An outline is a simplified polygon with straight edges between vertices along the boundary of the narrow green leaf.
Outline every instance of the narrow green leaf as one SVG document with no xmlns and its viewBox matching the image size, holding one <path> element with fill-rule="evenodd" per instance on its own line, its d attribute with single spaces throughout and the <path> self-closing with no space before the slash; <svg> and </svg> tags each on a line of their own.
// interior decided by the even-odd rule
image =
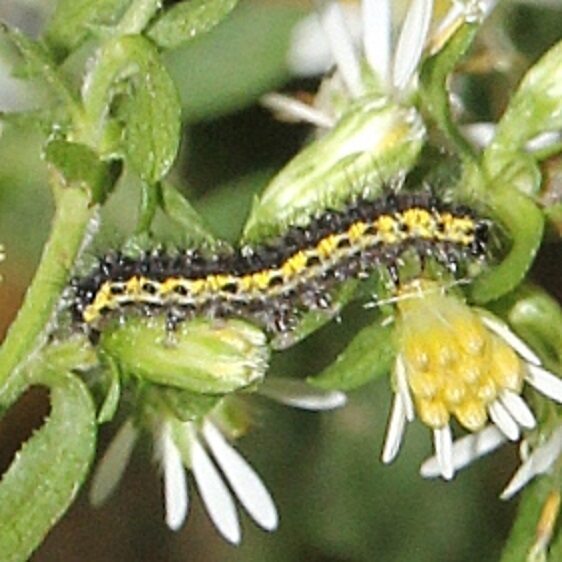
<svg viewBox="0 0 562 562">
<path fill-rule="evenodd" d="M 121 393 L 120 373 L 116 364 L 108 357 L 106 357 L 108 365 L 106 371 L 106 376 L 108 380 L 108 386 L 104 400 L 98 414 L 97 419 L 98 424 L 102 424 L 112 420 L 117 410 Z"/>
<path fill-rule="evenodd" d="M 424 62 L 420 78 L 420 95 L 423 106 L 438 126 L 453 144 L 464 158 L 474 159 L 474 150 L 459 131 L 451 114 L 449 89 L 448 84 L 451 75 L 459 61 L 463 57 L 470 46 L 480 26 L 476 23 L 464 23 L 441 51 Z"/>
<path fill-rule="evenodd" d="M 52 140 L 46 147 L 44 155 L 47 162 L 55 167 L 61 178 L 61 184 L 67 187 L 76 187 L 91 190 L 93 202 L 102 203 L 113 188 L 121 172 L 121 165 L 118 161 L 108 162 L 102 161 L 92 149 L 84 145 L 61 140 Z"/>
<path fill-rule="evenodd" d="M 478 303 L 485 303 L 498 298 L 511 291 L 521 282 L 531 266 L 538 250 L 542 239 L 544 220 L 542 213 L 530 198 L 518 191 L 503 187 L 503 188 L 490 190 L 487 195 L 488 200 L 493 216 L 507 230 L 512 242 L 510 250 L 497 266 L 492 267 L 477 277 L 471 287 L 471 298 Z"/>
<path fill-rule="evenodd" d="M 151 184 L 141 181 L 141 194 L 140 198 L 137 225 L 134 233 L 138 235 L 149 232 L 158 206 L 159 195 L 159 184 Z"/>
<path fill-rule="evenodd" d="M 304 314 L 296 327 L 287 334 L 275 336 L 270 343 L 271 347 L 276 350 L 283 350 L 295 345 L 313 333 L 332 320 L 339 310 L 340 310 L 355 296 L 358 285 L 357 280 L 349 280 L 341 286 L 333 296 L 331 309 L 328 311 L 312 311 Z"/>
<path fill-rule="evenodd" d="M 88 78 L 84 96 L 86 119 L 83 125 L 86 129 L 85 136 L 101 143 L 108 123 L 109 111 L 115 95 L 120 92 L 119 86 L 129 80 L 133 89 L 125 102 L 125 130 L 124 149 L 132 166 L 145 182 L 154 183 L 161 179 L 169 170 L 176 156 L 180 139 L 181 115 L 178 96 L 173 82 L 161 63 L 159 54 L 151 42 L 140 36 L 125 36 L 107 42 L 99 51 L 96 61 Z"/>
<path fill-rule="evenodd" d="M 87 473 L 95 451 L 96 426 L 94 406 L 86 386 L 75 376 L 68 372 L 53 370 L 47 367 L 30 379 L 32 384 L 46 385 L 51 391 L 51 413 L 47 421 L 23 446 L 0 483 L 0 551 L 4 562 L 24 562 L 38 546 L 52 527 L 64 513 L 76 495 Z"/>
<path fill-rule="evenodd" d="M 562 41 L 553 47 L 528 71 L 516 92 L 513 96 L 503 116 L 498 124 L 494 140 L 484 153 L 484 164 L 490 175 L 494 177 L 501 174 L 506 165 L 506 161 L 516 161 L 525 150 L 527 142 L 539 134 L 550 131 L 559 130 L 562 126 L 562 66 L 560 62 L 562 58 Z"/>
<path fill-rule="evenodd" d="M 351 390 L 360 386 L 371 380 L 388 374 L 391 369 L 395 354 L 393 338 L 394 325 L 382 325 L 377 323 L 363 328 L 332 364 L 319 374 L 308 378 L 307 381 L 316 386 L 327 389 Z"/>
<path fill-rule="evenodd" d="M 507 319 L 516 332 L 520 334 L 526 342 L 533 347 L 545 361 L 557 364 L 562 363 L 562 310 L 559 303 L 542 289 L 530 284 L 525 284 L 493 305 L 495 310 L 503 317 Z"/>
<path fill-rule="evenodd" d="M 167 182 L 162 182 L 161 186 L 162 206 L 165 213 L 183 229 L 186 242 L 197 245 L 214 245 L 216 242 L 215 238 L 201 217 L 188 201 L 177 189 Z"/>
<path fill-rule="evenodd" d="M 543 506 L 550 492 L 558 489 L 551 479 L 547 477 L 543 477 L 527 486 L 520 501 L 519 507 L 516 519 L 502 553 L 500 562 L 531 562 L 529 555 L 533 545 L 536 541 L 537 527 Z"/>
<path fill-rule="evenodd" d="M 45 39 L 47 43 L 55 52 L 60 60 L 82 43 L 96 26 L 107 25 L 115 21 L 119 17 L 130 2 L 130 0 L 59 0 L 56 4 L 56 9 L 45 31 Z"/>
<path fill-rule="evenodd" d="M 239 0 L 188 0 L 175 5 L 163 14 L 151 27 L 148 31 L 148 36 L 160 46 L 166 48 L 173 48 L 200 35 L 209 31 L 222 21 L 236 6 Z"/>
</svg>

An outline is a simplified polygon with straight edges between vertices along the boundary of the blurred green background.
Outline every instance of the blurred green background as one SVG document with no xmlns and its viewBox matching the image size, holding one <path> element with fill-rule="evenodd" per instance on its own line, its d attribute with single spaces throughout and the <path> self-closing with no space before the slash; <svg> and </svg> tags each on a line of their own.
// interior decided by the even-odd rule
<svg viewBox="0 0 562 562">
<path fill-rule="evenodd" d="M 75 561 L 134 561 L 367 562 L 497 561 L 512 521 L 516 502 L 502 503 L 497 496 L 517 464 L 517 450 L 510 445 L 459 474 L 452 483 L 423 480 L 417 473 L 421 461 L 432 451 L 429 431 L 415 423 L 409 428 L 402 453 L 394 465 L 384 468 L 379 460 L 390 400 L 389 382 L 383 380 L 352 393 L 349 405 L 340 412 L 317 415 L 298 412 L 258 400 L 254 414 L 256 429 L 239 445 L 272 490 L 281 514 L 280 530 L 271 536 L 258 530 L 244 514 L 244 542 L 238 549 L 226 545 L 212 528 L 198 499 L 193 500 L 188 524 L 176 534 L 164 526 L 158 470 L 152 463 L 148 443 L 138 449 L 118 491 L 103 509 L 90 509 L 84 492 L 33 558 L 36 562 Z M 256 104 L 260 95 L 275 88 L 291 92 L 314 91 L 318 81 L 316 77 L 294 78 L 285 62 L 293 27 L 309 9 L 309 2 L 244 0 L 230 19 L 208 35 L 165 56 L 181 93 L 186 126 L 181 155 L 172 176 L 219 235 L 235 241 L 255 194 L 307 139 L 308 127 L 278 122 Z M 47 236 L 52 209 L 40 150 L 45 138 L 37 127 L 23 123 L 19 127 L 5 123 L 0 140 L 0 240 L 7 248 L 8 259 L 0 266 L 4 280 L 0 290 L 0 331 L 4 331 L 17 311 Z M 513 2 L 508 2 L 487 22 L 456 86 L 466 99 L 467 121 L 497 120 L 512 88 L 529 65 L 562 35 L 562 12 L 556 2 Z M 367 315 L 360 308 L 347 309 L 342 324 L 334 323 L 294 349 L 274 356 L 272 373 L 301 377 L 317 372 L 333 358 Z M 0 424 L 0 464 L 5 469 L 21 442 L 49 411 L 46 395 L 32 391 Z M 92 250 L 99 253 L 125 237 L 135 222 L 139 186 L 133 177 L 125 177 L 105 211 L 103 229 Z M 43 95 L 40 84 L 34 90 L 8 79 L 7 70 L 14 54 L 0 44 L 0 110 L 27 107 Z M 0 16 L 34 34 L 48 15 L 54 3 L 37 0 L 1 0 Z M 561 298 L 559 249 L 547 245 L 532 275 Z M 91 54 L 94 45 L 87 44 L 66 65 L 79 81 L 80 67 Z M 116 426 L 102 427 L 99 451 L 103 451 Z M 561 163 L 548 163 L 558 169 Z"/>
</svg>

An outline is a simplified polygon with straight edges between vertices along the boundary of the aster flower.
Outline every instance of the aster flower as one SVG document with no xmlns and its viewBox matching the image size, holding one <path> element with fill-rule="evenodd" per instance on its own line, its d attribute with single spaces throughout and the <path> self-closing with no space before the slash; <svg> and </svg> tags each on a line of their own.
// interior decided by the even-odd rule
<svg viewBox="0 0 562 562">
<path fill-rule="evenodd" d="M 336 67 L 336 78 L 328 80 L 321 89 L 314 107 L 293 98 L 278 94 L 269 94 L 263 98 L 263 103 L 285 119 L 306 121 L 320 128 L 330 128 L 334 123 L 334 108 L 323 102 L 326 88 L 333 94 L 335 90 L 342 96 L 352 100 L 369 93 L 388 98 L 400 103 L 414 90 L 424 53 L 434 54 L 442 47 L 463 22 L 483 19 L 495 5 L 495 0 L 476 1 L 472 0 L 453 2 L 450 10 L 438 24 L 432 26 L 433 0 L 411 0 L 399 32 L 394 33 L 393 26 L 392 2 L 388 0 L 362 0 L 360 10 L 347 5 L 343 7 L 337 0 L 317 0 L 317 14 L 304 19 L 295 30 L 291 49 L 288 56 L 289 67 L 297 75 L 303 75 L 327 72 L 333 63 Z"/>
<path fill-rule="evenodd" d="M 406 424 L 417 416 L 433 433 L 435 456 L 423 464 L 421 471 L 424 476 L 440 476 L 450 480 L 457 469 L 507 440 L 515 441 L 520 438 L 522 430 L 530 430 L 536 426 L 535 416 L 521 395 L 526 382 L 549 398 L 562 404 L 562 380 L 544 368 L 538 356 L 500 320 L 486 311 L 468 307 L 457 297 L 445 294 L 437 282 L 417 281 L 404 288 L 398 298 L 397 337 L 399 348 L 393 375 L 395 394 L 382 456 L 383 462 L 390 463 L 399 451 Z M 475 434 L 454 444 L 450 418 L 454 418 L 466 429 Z"/>
<path fill-rule="evenodd" d="M 152 420 L 149 428 L 154 438 L 156 458 L 162 469 L 165 515 L 166 523 L 171 530 L 180 530 L 189 512 L 190 494 L 186 476 L 186 469 L 192 474 L 198 491 L 210 519 L 223 538 L 233 544 L 240 544 L 242 535 L 236 501 L 240 503 L 258 526 L 267 531 L 276 530 L 278 523 L 277 510 L 270 494 L 258 474 L 228 440 L 226 436 L 234 436 L 238 431 L 223 413 L 225 406 L 234 407 L 231 398 L 225 397 L 217 405 L 201 418 L 193 421 L 182 421 L 169 414 L 160 415 L 156 422 Z M 128 419 L 121 427 L 101 460 L 95 473 L 90 492 L 90 500 L 93 505 L 101 505 L 117 485 L 125 469 L 140 433 L 139 429 L 133 419 Z M 298 408 L 315 411 L 327 410 L 342 406 L 345 402 L 345 396 L 342 392 L 313 389 L 301 381 L 278 379 L 264 381 L 258 392 L 280 402 Z"/>
</svg>

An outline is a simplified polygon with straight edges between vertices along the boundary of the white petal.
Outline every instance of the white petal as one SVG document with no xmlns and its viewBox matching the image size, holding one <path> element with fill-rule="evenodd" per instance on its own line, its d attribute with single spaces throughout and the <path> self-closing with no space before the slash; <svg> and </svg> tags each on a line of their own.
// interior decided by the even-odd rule
<svg viewBox="0 0 562 562">
<path fill-rule="evenodd" d="M 402 27 L 397 44 L 393 70 L 393 85 L 399 91 L 403 91 L 409 84 L 412 79 L 420 61 L 429 29 L 433 6 L 433 0 L 412 0 Z"/>
<path fill-rule="evenodd" d="M 131 454 L 138 437 L 138 431 L 135 427 L 132 420 L 128 419 L 120 428 L 111 442 L 98 464 L 93 478 L 89 496 L 91 504 L 95 506 L 101 505 L 113 491 L 121 479 L 125 469 L 130 459 Z"/>
<path fill-rule="evenodd" d="M 562 404 L 562 380 L 556 375 L 539 366 L 531 365 L 527 365 L 526 381 L 546 396 Z"/>
<path fill-rule="evenodd" d="M 506 441 L 504 434 L 495 426 L 491 425 L 477 433 L 468 435 L 456 441 L 453 445 L 452 451 L 453 461 L 453 467 L 455 471 L 460 469 L 466 466 L 476 459 L 489 453 L 494 450 Z M 436 456 L 433 456 L 425 461 L 420 468 L 420 474 L 424 477 L 435 477 L 441 475 L 441 469 Z"/>
<path fill-rule="evenodd" d="M 504 340 L 522 357 L 528 362 L 532 364 L 539 365 L 541 364 L 541 360 L 531 349 L 526 343 L 513 332 L 509 328 L 506 324 L 495 317 L 489 314 L 480 311 L 480 316 L 483 322 L 488 328 L 499 336 Z"/>
<path fill-rule="evenodd" d="M 295 98 L 276 93 L 271 93 L 263 96 L 260 101 L 262 105 L 280 116 L 280 118 L 293 121 L 302 121 L 321 128 L 330 128 L 334 126 L 335 122 L 330 116 L 315 108 Z"/>
<path fill-rule="evenodd" d="M 202 445 L 196 436 L 191 434 L 191 452 L 192 470 L 200 494 L 210 518 L 221 535 L 229 542 L 236 545 L 241 542 L 241 530 L 237 511 L 231 495 L 221 476 Z"/>
<path fill-rule="evenodd" d="M 465 137 L 477 147 L 480 148 L 484 148 L 490 144 L 494 137 L 496 129 L 496 125 L 494 123 L 484 122 L 480 122 L 476 123 L 468 124 L 462 127 L 462 131 Z"/>
<path fill-rule="evenodd" d="M 405 410 L 406 417 L 409 422 L 413 421 L 415 417 L 415 413 L 413 401 L 410 392 L 408 384 L 405 364 L 402 356 L 398 355 L 395 366 L 395 374 L 398 394 L 400 394 Z"/>
<path fill-rule="evenodd" d="M 345 393 L 338 391 L 330 391 L 316 388 L 300 380 L 276 377 L 266 379 L 259 389 L 259 393 L 285 405 L 297 408 L 314 411 L 329 410 L 341 407 L 345 404 L 347 399 Z"/>
<path fill-rule="evenodd" d="M 562 427 L 558 427 L 545 443 L 536 448 L 526 461 L 522 464 L 503 491 L 500 497 L 503 499 L 509 499 L 514 495 L 531 480 L 536 476 L 548 472 L 561 454 L 562 450 Z"/>
<path fill-rule="evenodd" d="M 319 16 L 330 45 L 331 50 L 342 78 L 352 96 L 357 97 L 363 93 L 363 88 L 359 61 L 352 38 L 347 27 L 344 15 L 338 2 L 334 0 L 317 0 L 316 2 L 319 7 Z"/>
<path fill-rule="evenodd" d="M 240 454 L 237 450 L 232 447 L 214 425 L 207 421 L 203 425 L 203 434 L 217 462 L 227 479 L 235 494 L 254 521 L 265 530 L 272 531 L 276 529 L 278 524 L 278 516 L 276 508 L 271 496 L 260 478 L 255 471 Z"/>
<path fill-rule="evenodd" d="M 185 470 L 183 464 L 180 452 L 172 438 L 169 426 L 166 424 L 163 428 L 159 443 L 162 467 L 163 468 L 165 515 L 166 523 L 170 529 L 176 531 L 181 527 L 186 518 L 189 506 L 189 500 Z"/>
<path fill-rule="evenodd" d="M 367 60 L 371 68 L 385 83 L 389 81 L 389 75 L 391 60 L 392 13 L 390 0 L 363 0 L 362 5 L 363 39 L 364 52 Z"/>
<path fill-rule="evenodd" d="M 527 142 L 525 146 L 525 149 L 530 152 L 539 151 L 549 148 L 555 144 L 560 143 L 562 136 L 559 131 L 549 131 L 540 134 L 534 137 Z"/>
<path fill-rule="evenodd" d="M 500 400 L 510 414 L 520 426 L 526 429 L 533 429 L 536 425 L 536 420 L 532 412 L 527 404 L 520 395 L 508 390 L 504 390 L 500 396 Z"/>
<path fill-rule="evenodd" d="M 402 397 L 397 393 L 394 398 L 384 445 L 382 455 L 382 462 L 387 464 L 393 461 L 396 457 L 399 451 L 403 438 L 406 422 L 406 417 Z"/>
<path fill-rule="evenodd" d="M 488 408 L 491 419 L 496 425 L 506 436 L 509 440 L 514 441 L 518 440 L 520 436 L 520 431 L 519 427 L 507 410 L 500 402 L 496 400 Z"/>
<path fill-rule="evenodd" d="M 437 461 L 440 469 L 440 473 L 443 478 L 449 480 L 453 478 L 454 474 L 453 456 L 452 447 L 452 434 L 449 424 L 443 428 L 435 429 L 434 432 L 434 444 Z"/>
</svg>

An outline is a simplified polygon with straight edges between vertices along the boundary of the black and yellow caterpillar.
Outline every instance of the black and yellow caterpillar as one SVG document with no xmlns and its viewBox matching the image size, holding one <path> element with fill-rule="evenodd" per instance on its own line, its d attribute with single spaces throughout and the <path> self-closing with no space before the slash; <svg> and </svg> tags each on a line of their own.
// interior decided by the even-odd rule
<svg viewBox="0 0 562 562">
<path fill-rule="evenodd" d="M 478 259 L 486 256 L 490 221 L 479 217 L 468 208 L 441 202 L 429 193 L 388 194 L 376 200 L 358 200 L 339 211 L 329 210 L 311 221 L 307 227 L 292 227 L 276 241 L 257 247 L 246 246 L 232 252 L 207 255 L 198 250 L 179 251 L 173 254 L 157 251 L 133 258 L 116 253 L 105 256 L 88 276 L 74 279 L 71 307 L 75 321 L 88 330 L 98 331 L 105 317 L 135 309 L 147 314 L 164 311 L 171 329 L 178 322 L 200 314 L 215 317 L 244 317 L 262 326 L 269 332 L 280 333 L 290 330 L 297 315 L 307 310 L 330 307 L 330 291 L 337 284 L 348 279 L 366 277 L 379 268 L 387 268 L 394 275 L 403 252 L 413 249 L 422 261 L 428 257 L 446 265 L 454 272 L 458 262 L 467 259 Z"/>
</svg>

